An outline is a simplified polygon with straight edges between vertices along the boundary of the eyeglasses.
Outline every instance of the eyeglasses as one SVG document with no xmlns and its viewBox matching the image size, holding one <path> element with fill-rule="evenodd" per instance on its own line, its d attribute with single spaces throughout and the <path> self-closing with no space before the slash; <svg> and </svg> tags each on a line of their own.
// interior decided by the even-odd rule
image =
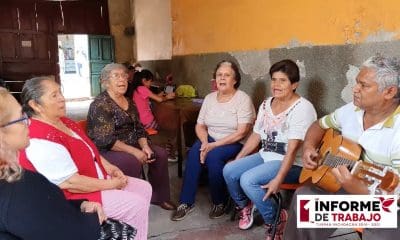
<svg viewBox="0 0 400 240">
<path fill-rule="evenodd" d="M 110 73 L 110 78 L 115 79 L 121 78 L 126 79 L 127 79 L 129 75 L 126 73 L 120 73 L 122 74 L 118 73 L 112 73 L 111 75 Z"/>
<path fill-rule="evenodd" d="M 18 119 L 11 121 L 3 125 L 0 125 L 1 128 L 6 127 L 13 124 L 21 122 L 27 126 L 31 125 L 30 124 L 30 120 L 27 114 L 25 113 L 23 113 L 22 117 Z"/>
</svg>

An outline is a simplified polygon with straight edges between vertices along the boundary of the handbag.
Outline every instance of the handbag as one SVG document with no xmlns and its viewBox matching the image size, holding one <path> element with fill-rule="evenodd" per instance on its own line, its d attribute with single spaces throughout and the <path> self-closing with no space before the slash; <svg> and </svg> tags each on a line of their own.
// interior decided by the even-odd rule
<svg viewBox="0 0 400 240">
<path fill-rule="evenodd" d="M 118 220 L 108 218 L 101 226 L 100 236 L 99 240 L 133 240 L 135 237 L 137 233 L 137 229 L 126 223 Z"/>
</svg>

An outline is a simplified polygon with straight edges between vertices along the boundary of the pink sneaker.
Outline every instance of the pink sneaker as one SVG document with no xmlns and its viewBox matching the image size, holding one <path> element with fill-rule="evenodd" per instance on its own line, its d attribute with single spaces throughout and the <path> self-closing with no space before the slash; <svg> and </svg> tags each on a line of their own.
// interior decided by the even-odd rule
<svg viewBox="0 0 400 240">
<path fill-rule="evenodd" d="M 266 232 L 266 240 L 283 240 L 283 234 L 286 224 L 288 218 L 288 214 L 286 210 L 285 209 L 281 209 L 280 218 L 276 228 L 276 231 L 274 239 L 272 239 L 272 224 L 267 224 L 265 225 L 267 229 Z"/>
<path fill-rule="evenodd" d="M 252 226 L 253 222 L 253 216 L 255 208 L 254 204 L 251 202 L 249 202 L 249 203 L 247 206 L 240 210 L 239 228 L 243 230 L 247 230 L 248 229 Z"/>
</svg>

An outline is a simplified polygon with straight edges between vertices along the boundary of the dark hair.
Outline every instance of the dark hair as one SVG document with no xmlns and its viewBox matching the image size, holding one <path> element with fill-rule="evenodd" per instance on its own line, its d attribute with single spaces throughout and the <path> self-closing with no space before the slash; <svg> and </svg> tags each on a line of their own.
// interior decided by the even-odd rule
<svg viewBox="0 0 400 240">
<path fill-rule="evenodd" d="M 272 75 L 276 72 L 280 72 L 285 73 L 292 84 L 298 82 L 299 82 L 300 78 L 299 68 L 295 62 L 289 59 L 285 59 L 285 60 L 280 61 L 273 64 L 270 69 L 269 73 L 271 78 L 272 78 Z"/>
<path fill-rule="evenodd" d="M 125 66 L 128 71 L 134 70 L 134 66 L 131 65 L 130 62 L 122 62 L 124 63 L 120 63 Z"/>
<path fill-rule="evenodd" d="M 234 83 L 234 88 L 237 89 L 239 88 L 241 81 L 241 77 L 239 69 L 237 65 L 233 61 L 225 60 L 221 60 L 223 61 L 219 62 L 214 70 L 213 74 L 213 78 L 216 79 L 216 74 L 217 70 L 221 67 L 221 65 L 225 63 L 229 63 L 231 67 L 234 72 L 234 78 L 236 81 L 235 85 Z"/>
<path fill-rule="evenodd" d="M 148 69 L 144 69 L 140 71 L 136 71 L 134 74 L 133 87 L 133 91 L 135 91 L 139 86 L 143 86 L 143 84 L 142 79 L 153 80 L 154 78 L 154 76 L 151 71 L 147 70 Z"/>
<path fill-rule="evenodd" d="M 30 100 L 34 100 L 35 102 L 40 104 L 40 99 L 43 95 L 44 94 L 44 90 L 42 84 L 42 82 L 48 80 L 56 82 L 58 84 L 54 79 L 53 76 L 41 76 L 39 77 L 35 77 L 26 81 L 24 85 L 21 93 L 22 109 L 29 117 L 33 116 L 35 113 L 34 111 L 29 104 L 28 104 Z"/>
</svg>

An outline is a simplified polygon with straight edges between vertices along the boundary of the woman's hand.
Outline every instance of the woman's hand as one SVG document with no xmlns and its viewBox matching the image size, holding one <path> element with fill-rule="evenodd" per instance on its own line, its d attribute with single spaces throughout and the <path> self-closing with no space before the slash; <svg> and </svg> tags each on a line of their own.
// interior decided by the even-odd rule
<svg viewBox="0 0 400 240">
<path fill-rule="evenodd" d="M 128 179 L 126 175 L 116 166 L 107 161 L 104 157 L 101 157 L 101 160 L 103 164 L 104 168 L 109 176 L 112 178 L 119 178 L 126 183 L 127 183 Z"/>
<path fill-rule="evenodd" d="M 145 145 L 142 149 L 142 150 L 146 155 L 146 163 L 151 163 L 155 161 L 156 159 L 155 160 L 155 155 L 153 151 L 149 146 L 150 145 Z"/>
<path fill-rule="evenodd" d="M 116 166 L 111 164 L 106 167 L 107 166 L 104 166 L 108 175 L 114 178 L 114 177 L 121 178 L 127 178 L 126 175 Z"/>
<path fill-rule="evenodd" d="M 143 165 L 147 163 L 147 154 L 143 151 L 137 148 L 133 147 L 132 148 L 131 154 L 135 156 Z"/>
<path fill-rule="evenodd" d="M 110 172 L 109 175 L 112 177 L 120 178 L 124 178 L 127 179 L 127 177 L 119 168 L 115 167 L 115 169 Z"/>
<path fill-rule="evenodd" d="M 116 188 L 118 189 L 121 189 L 125 187 L 128 183 L 128 178 L 119 168 L 115 167 L 115 169 L 109 174 L 111 177 L 111 179 L 116 179 L 120 180 L 115 182 L 117 182 Z"/>
<path fill-rule="evenodd" d="M 267 189 L 267 191 L 263 198 L 263 202 L 264 201 L 269 198 L 270 195 L 273 194 L 277 193 L 279 190 L 279 186 L 280 188 L 281 181 L 276 178 L 275 178 L 270 181 L 270 182 L 266 184 L 261 186 L 262 187 L 260 188 Z"/>
<path fill-rule="evenodd" d="M 217 147 L 217 146 L 216 142 L 210 142 L 212 143 L 205 142 L 207 143 L 202 143 L 200 150 L 200 163 L 203 164 L 204 164 L 204 163 L 206 159 L 207 154 L 216 147 Z"/>
<path fill-rule="evenodd" d="M 107 217 L 100 203 L 95 202 L 83 201 L 80 206 L 81 212 L 88 213 L 97 213 L 99 220 L 100 226 L 107 218 Z"/>
<path fill-rule="evenodd" d="M 111 185 L 111 189 L 122 189 L 126 186 L 128 182 L 127 177 L 114 177 L 107 179 Z"/>
</svg>

